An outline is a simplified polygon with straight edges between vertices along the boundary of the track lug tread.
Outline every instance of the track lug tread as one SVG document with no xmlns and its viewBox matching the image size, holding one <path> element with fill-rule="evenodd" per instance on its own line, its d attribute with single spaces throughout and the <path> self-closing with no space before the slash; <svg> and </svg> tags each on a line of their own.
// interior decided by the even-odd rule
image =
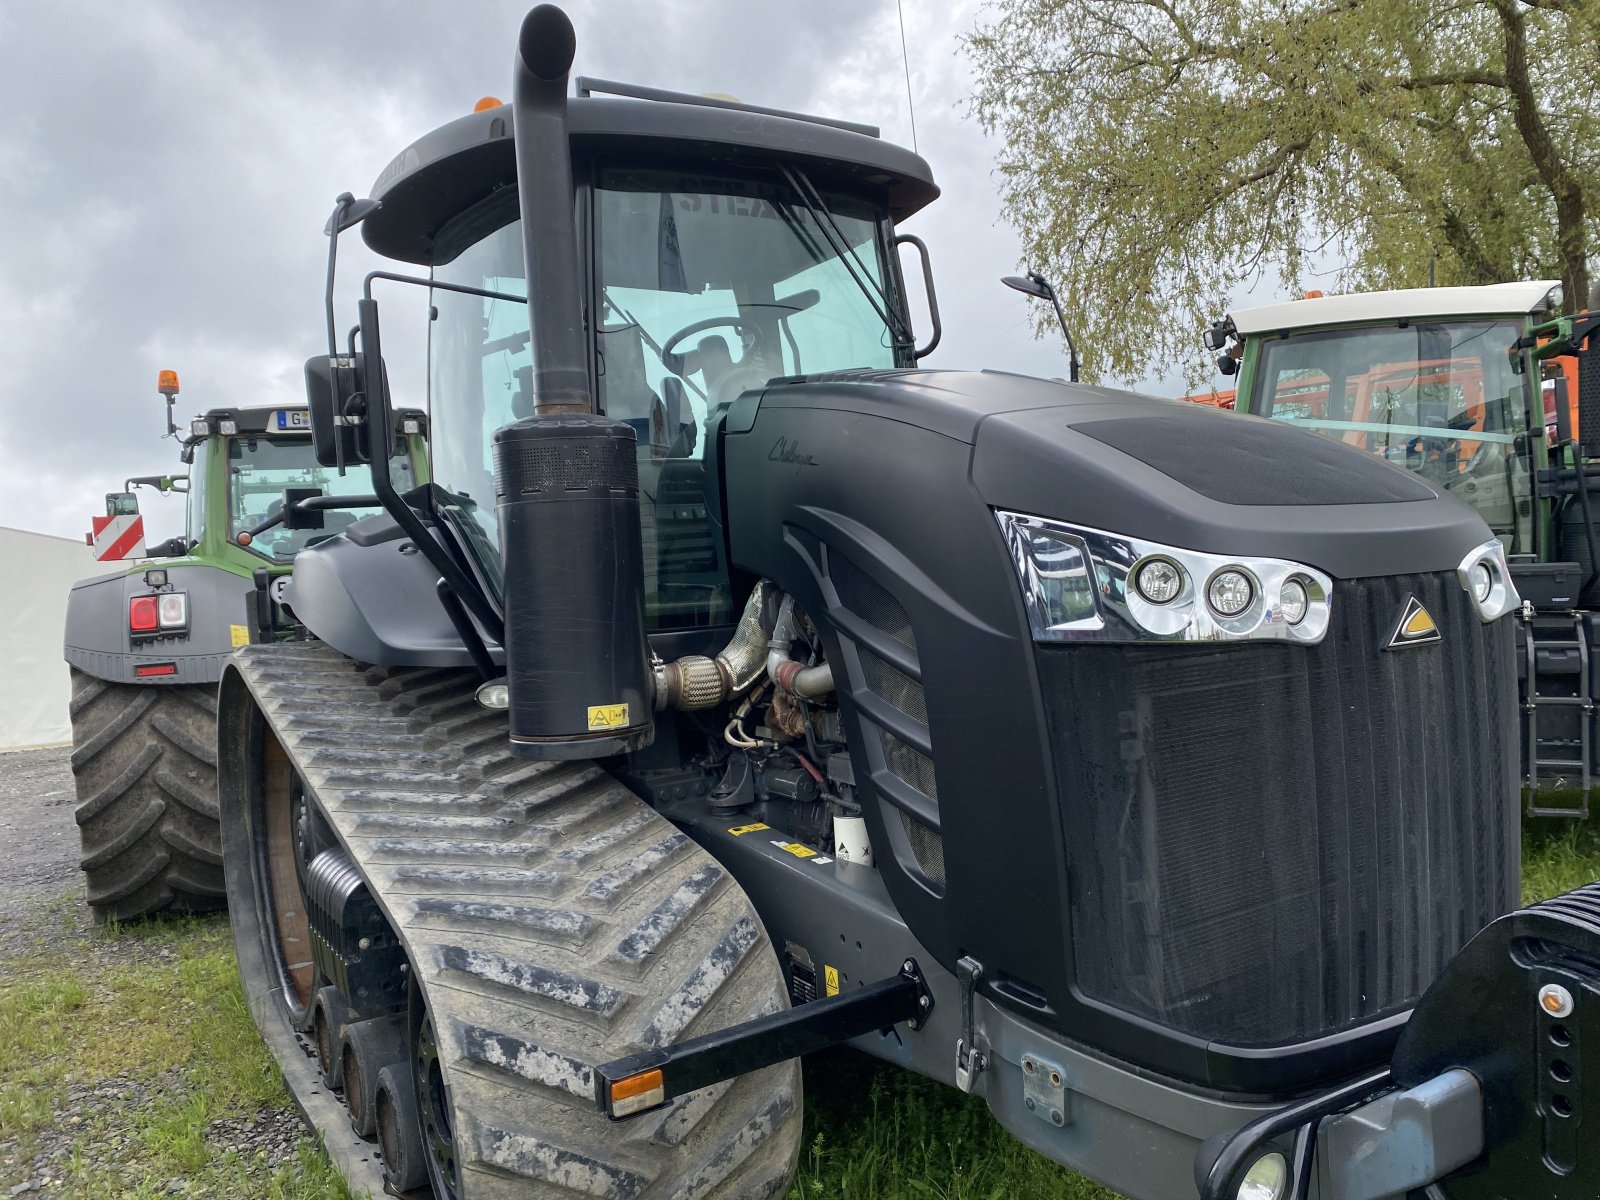
<svg viewBox="0 0 1600 1200">
<path fill-rule="evenodd" d="M 689 1195 L 729 1199 L 782 1194 L 799 1150 L 799 1064 L 785 1064 L 674 1100 L 660 1112 L 615 1126 L 593 1111 L 592 1064 L 780 1008 L 786 1001 L 775 954 L 736 883 L 695 844 L 592 763 L 533 763 L 512 757 L 504 742 L 504 715 L 476 710 L 476 677 L 467 671 L 360 667 L 315 642 L 295 643 L 292 662 L 267 645 L 250 647 L 233 660 L 405 943 L 430 1002 L 452 1097 L 465 1200 L 589 1195 L 656 1200 Z M 278 689 L 316 671 L 316 704 L 300 708 L 306 693 Z"/>
</svg>

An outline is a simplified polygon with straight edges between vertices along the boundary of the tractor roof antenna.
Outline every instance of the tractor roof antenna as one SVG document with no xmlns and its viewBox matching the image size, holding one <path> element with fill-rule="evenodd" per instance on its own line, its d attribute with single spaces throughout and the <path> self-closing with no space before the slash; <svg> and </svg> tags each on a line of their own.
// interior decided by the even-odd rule
<svg viewBox="0 0 1600 1200">
<path fill-rule="evenodd" d="M 902 45 L 902 59 L 905 78 L 910 125 L 914 153 L 919 153 L 912 91 L 903 12 L 902 0 L 896 0 L 899 23 L 900 38 Z"/>
<path fill-rule="evenodd" d="M 1006 276 L 1001 279 L 1005 285 L 1026 295 L 1048 300 L 1053 306 L 1069 352 L 1069 376 L 1071 383 L 1079 382 L 1080 364 L 1074 342 L 1067 325 L 1062 307 L 1052 286 L 1044 276 L 1037 272 L 1030 272 L 1025 276 Z"/>
</svg>

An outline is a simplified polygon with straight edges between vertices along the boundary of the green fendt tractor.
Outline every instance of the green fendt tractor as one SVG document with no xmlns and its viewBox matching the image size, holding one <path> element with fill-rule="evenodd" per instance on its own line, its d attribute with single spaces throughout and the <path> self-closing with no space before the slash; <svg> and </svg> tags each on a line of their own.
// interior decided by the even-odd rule
<svg viewBox="0 0 1600 1200">
<path fill-rule="evenodd" d="M 1600 580 L 1596 542 L 1600 526 L 1600 362 L 1591 351 L 1594 316 L 1560 317 L 1560 285 L 1550 280 L 1473 287 L 1448 287 L 1317 297 L 1235 312 L 1212 326 L 1205 339 L 1224 373 L 1238 375 L 1237 391 L 1216 397 L 1237 411 L 1274 419 L 1379 456 L 1476 509 L 1505 549 L 1515 586 L 1525 604 L 1518 625 L 1518 667 L 1521 690 L 1520 736 L 1529 815 L 1586 817 L 1600 758 L 1596 700 L 1600 695 Z"/>
<path fill-rule="evenodd" d="M 546 4 L 523 21 L 510 105 L 486 105 L 405 147 L 363 201 L 341 196 L 329 226 L 412 268 L 368 274 L 351 336 L 306 366 L 320 461 L 355 460 L 392 427 L 375 287 L 428 293 L 432 485 L 405 491 L 374 461 L 383 511 L 300 553 L 286 597 L 311 637 L 245 648 L 227 662 L 218 695 L 218 781 L 230 918 L 251 1009 L 301 1107 L 357 1191 L 467 1199 L 782 1197 L 802 1144 L 801 1053 L 842 1042 L 977 1095 L 1020 1141 L 1139 1200 L 1595 1199 L 1600 1184 L 1600 884 L 1518 911 L 1514 634 L 1506 549 L 1474 510 L 1361 451 L 1272 422 L 1068 382 L 919 367 L 939 324 L 914 337 L 896 227 L 938 197 L 927 163 L 860 126 L 583 78 L 568 98 L 573 26 Z"/>
<path fill-rule="evenodd" d="M 71 673 L 72 756 L 87 898 L 97 918 L 129 919 L 167 908 L 200 909 L 221 906 L 224 894 L 215 790 L 216 686 L 228 656 L 240 645 L 285 635 L 293 624 L 280 599 L 295 553 L 358 519 L 351 507 L 376 504 L 366 466 L 345 474 L 320 466 L 313 455 L 307 410 L 298 406 L 272 409 L 217 408 L 194 418 L 179 440 L 186 475 L 138 477 L 107 497 L 107 518 L 139 520 L 136 486 L 186 494 L 186 531 L 114 572 L 79 581 L 69 596 L 64 651 Z M 396 476 L 407 481 L 422 462 L 421 413 L 406 413 L 397 426 L 406 446 L 393 463 Z M 167 436 L 179 437 L 171 412 L 179 390 L 176 373 L 163 371 L 159 388 L 167 401 Z"/>
</svg>

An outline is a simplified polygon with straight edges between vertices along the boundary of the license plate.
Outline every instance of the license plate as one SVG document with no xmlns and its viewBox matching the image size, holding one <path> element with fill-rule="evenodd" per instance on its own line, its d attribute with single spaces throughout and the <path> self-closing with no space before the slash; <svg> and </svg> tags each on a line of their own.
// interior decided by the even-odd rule
<svg viewBox="0 0 1600 1200">
<path fill-rule="evenodd" d="M 311 427 L 308 410 L 301 409 L 297 410 L 276 410 L 275 415 L 275 425 L 278 430 L 309 430 Z"/>
</svg>

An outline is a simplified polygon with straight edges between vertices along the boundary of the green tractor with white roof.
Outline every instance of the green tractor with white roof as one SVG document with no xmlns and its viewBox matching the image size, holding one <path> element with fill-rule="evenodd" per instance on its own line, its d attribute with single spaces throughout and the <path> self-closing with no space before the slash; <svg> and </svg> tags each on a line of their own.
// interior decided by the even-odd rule
<svg viewBox="0 0 1600 1200">
<path fill-rule="evenodd" d="M 343 472 L 317 465 L 306 410 L 301 406 L 275 409 L 216 408 L 194 418 L 179 440 L 187 474 L 133 478 L 107 497 L 107 516 L 96 528 L 127 532 L 118 544 L 93 534 L 91 540 L 119 569 L 75 583 L 69 596 L 64 653 L 71 671 L 72 762 L 88 901 L 97 919 L 131 919 L 166 909 L 200 910 L 224 905 L 215 779 L 216 687 L 229 654 L 250 642 L 294 636 L 295 623 L 280 599 L 297 552 L 342 530 L 376 502 L 365 465 Z M 186 495 L 186 532 L 144 552 L 136 487 Z M 407 411 L 399 424 L 393 472 L 402 481 L 425 474 L 422 414 Z M 176 373 L 163 371 L 159 385 L 168 405 L 167 436 L 180 437 L 171 412 L 179 390 Z"/>
<path fill-rule="evenodd" d="M 1595 725 L 1600 679 L 1599 499 L 1592 492 L 1600 477 L 1600 343 L 1590 341 L 1600 313 L 1563 317 L 1560 284 L 1545 280 L 1470 287 L 1447 287 L 1322 296 L 1237 311 L 1211 325 L 1204 338 L 1223 374 L 1237 376 L 1237 390 L 1188 398 L 1279 421 L 1374 454 L 1474 508 L 1502 542 L 1523 607 L 1518 629 L 1522 753 L 1530 815 L 1587 817 L 1589 792 L 1600 769 L 1600 734 Z"/>
</svg>

